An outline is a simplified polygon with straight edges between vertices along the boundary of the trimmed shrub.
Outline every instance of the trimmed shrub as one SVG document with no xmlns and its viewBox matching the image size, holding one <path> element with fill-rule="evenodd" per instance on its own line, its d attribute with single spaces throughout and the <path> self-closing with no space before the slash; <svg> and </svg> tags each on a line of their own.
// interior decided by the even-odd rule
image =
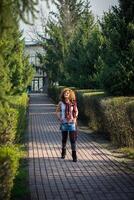
<svg viewBox="0 0 134 200">
<path fill-rule="evenodd" d="M 62 90 L 63 89 L 67 87 L 65 86 L 52 86 L 48 88 L 48 95 L 57 103 L 58 103 L 60 99 L 59 98 L 60 94 Z M 68 87 L 71 89 L 76 90 L 76 88 L 74 87 Z"/>
<path fill-rule="evenodd" d="M 7 146 L 5 147 L 0 147 L 0 200 L 9 200 L 10 198 L 10 196 L 11 190 L 13 186 L 13 182 L 15 175 L 16 175 L 19 163 L 19 159 L 21 155 L 19 149 L 16 147 L 12 146 L 8 147 Z"/>
<path fill-rule="evenodd" d="M 129 119 L 133 128 L 134 128 L 134 100 L 126 103 L 126 107 Z"/>
<path fill-rule="evenodd" d="M 16 142 L 18 141 L 19 143 L 20 138 L 24 135 L 22 135 L 26 126 L 26 116 L 28 104 L 28 97 L 26 93 L 24 93 L 20 96 L 10 96 L 9 101 L 8 99 L 8 103 L 11 104 L 9 105 L 18 111 L 17 129 L 16 136 Z"/>
<path fill-rule="evenodd" d="M 59 98 L 60 94 L 62 90 L 62 89 L 67 88 L 69 88 L 73 90 L 77 90 L 76 89 L 75 87 L 59 86 L 49 86 L 48 91 L 48 95 L 57 103 L 58 103 L 60 99 Z"/>
<path fill-rule="evenodd" d="M 8 97 L 8 104 L 7 104 L 4 105 L 0 104 L 0 145 L 5 145 L 11 144 L 15 142 L 14 140 L 16 139 L 16 141 L 19 140 L 25 128 L 26 124 L 26 114 L 28 99 L 27 94 L 23 94 L 22 96 L 12 96 Z"/>
<path fill-rule="evenodd" d="M 12 145 L 17 142 L 20 141 L 20 137 L 24 131 L 26 126 L 26 112 L 28 100 L 27 94 L 24 94 L 20 96 L 10 96 L 5 99 L 7 103 L 1 104 L 0 105 L 0 200 L 9 200 L 12 187 L 13 187 L 13 181 L 17 172 L 19 161 L 20 155 L 21 157 L 21 152 L 19 148 L 18 148 Z"/>
<path fill-rule="evenodd" d="M 101 99 L 105 97 L 105 93 L 103 91 L 99 91 L 95 90 L 96 91 L 91 90 L 91 92 L 85 92 L 85 89 L 84 92 L 77 90 L 77 97 L 79 113 L 79 118 L 86 123 L 89 127 L 95 131 L 100 132 L 106 132 L 105 129 L 103 121 L 105 116 L 104 115 L 103 108 L 101 104 Z"/>
<path fill-rule="evenodd" d="M 106 94 L 100 91 L 98 92 L 88 92 L 84 91 L 84 92 L 78 90 L 77 93 L 78 104 L 79 112 L 80 119 L 85 121 L 89 127 L 95 131 L 99 132 L 103 132 L 112 142 L 114 144 L 118 146 L 124 146 L 133 147 L 134 145 L 134 128 L 133 126 L 134 104 L 132 101 L 133 97 L 106 97 Z"/>
<path fill-rule="evenodd" d="M 128 113 L 128 109 L 127 109 L 129 102 L 133 98 L 125 97 L 112 97 L 114 98 L 109 98 L 105 100 L 101 100 L 103 101 L 101 102 L 104 108 L 105 119 L 104 124 L 107 131 L 108 132 L 109 132 L 112 143 L 118 146 L 123 146 L 134 147 L 134 127 L 132 127 L 131 121 L 130 121 Z"/>
<path fill-rule="evenodd" d="M 0 105 L 0 145 L 11 144 L 14 142 L 16 132 L 17 128 L 17 125 L 18 113 L 15 109 L 11 108 L 7 105 L 3 106 L 4 105 Z"/>
<path fill-rule="evenodd" d="M 48 88 L 48 94 L 57 104 L 59 101 L 59 96 L 61 92 L 61 90 L 65 88 L 65 86 L 52 86 Z"/>
</svg>

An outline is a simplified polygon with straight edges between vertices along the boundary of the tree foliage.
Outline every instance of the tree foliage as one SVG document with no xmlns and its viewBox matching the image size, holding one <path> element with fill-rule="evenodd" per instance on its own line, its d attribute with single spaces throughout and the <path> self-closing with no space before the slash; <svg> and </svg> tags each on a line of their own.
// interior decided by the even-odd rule
<svg viewBox="0 0 134 200">
<path fill-rule="evenodd" d="M 64 84 L 69 85 L 73 84 L 74 86 L 83 87 L 97 87 L 96 78 L 97 70 L 99 71 L 98 65 L 100 49 L 102 44 L 102 39 L 99 27 L 95 22 L 93 15 L 90 9 L 90 4 L 89 2 L 66 0 L 62 1 L 58 0 L 56 4 L 58 11 L 58 14 L 51 13 L 53 14 L 51 19 L 49 19 L 47 26 L 45 31 L 46 37 L 42 38 L 43 40 L 43 44 L 45 51 L 44 61 L 49 79 L 51 83 L 57 82 L 60 84 Z"/>
<path fill-rule="evenodd" d="M 87 5 L 86 5 L 85 9 L 82 15 L 76 30 L 73 38 L 69 45 L 68 56 L 66 62 L 66 66 L 68 73 L 68 82 L 74 85 L 75 86 L 82 88 L 90 88 L 97 87 L 96 81 L 95 80 L 95 76 L 98 71 L 99 73 L 99 68 L 97 64 L 99 59 L 100 51 L 103 40 L 101 33 L 99 29 L 99 26 L 95 23 L 93 15 Z"/>
<path fill-rule="evenodd" d="M 133 21 L 134 23 L 134 4 L 133 0 L 119 0 L 121 11 L 123 17 L 125 17 L 125 19 L 128 23 Z"/>
<path fill-rule="evenodd" d="M 33 70 L 31 65 L 29 64 L 28 57 L 24 56 L 24 42 L 21 38 L 21 34 L 18 30 L 14 29 L 11 33 L 10 31 L 10 35 L 7 39 L 6 37 L 2 39 L 1 38 L 0 47 L 0 61 L 1 59 L 0 74 L 1 78 L 0 83 L 0 90 L 3 95 L 11 93 L 13 94 L 15 93 L 19 93 L 24 91 L 30 83 L 33 75 Z M 14 39 L 15 37 L 15 41 Z"/>
<path fill-rule="evenodd" d="M 101 75 L 101 79 L 103 83 L 104 88 L 110 93 L 116 95 L 130 95 L 134 93 L 134 64 L 133 66 L 134 60 L 134 23 L 128 19 L 130 19 L 128 13 L 124 14 L 125 10 L 123 9 L 125 4 L 124 5 L 122 0 L 121 3 L 122 1 L 121 8 L 113 8 L 110 12 L 105 14 L 101 23 L 102 31 L 104 37 L 105 43 L 104 43 L 102 56 L 103 62 L 103 70 Z"/>
<path fill-rule="evenodd" d="M 4 31 L 7 31 L 7 29 L 13 28 L 11 27 L 17 23 L 20 19 L 26 23 L 29 24 L 33 24 L 33 22 L 36 17 L 36 15 L 38 11 L 37 6 L 39 2 L 39 0 L 0 0 L 0 36 Z M 53 0 L 43 0 L 47 2 L 53 2 Z"/>
<path fill-rule="evenodd" d="M 50 21 L 47 27 L 47 34 L 49 34 L 49 38 L 45 40 L 45 42 L 44 44 L 46 53 L 45 58 L 45 64 L 47 73 L 51 82 L 56 82 L 60 79 L 60 75 L 62 70 L 63 61 L 64 57 L 64 49 L 65 47 L 62 35 L 61 28 L 56 24 L 55 24 L 51 21 Z"/>
<path fill-rule="evenodd" d="M 133 1 L 127 0 L 119 0 L 119 7 L 114 7 L 106 13 L 103 16 L 99 23 L 95 20 L 91 11 L 89 1 L 55 0 L 58 11 L 58 13 L 52 13 L 52 17 L 48 22 L 42 44 L 43 44 L 45 51 L 45 55 L 41 59 L 45 66 L 50 82 L 53 83 L 57 82 L 62 85 L 67 85 L 76 86 L 82 88 L 100 88 L 104 89 L 109 93 L 113 95 L 130 95 L 134 94 L 134 65 L 133 67 L 134 59 L 134 6 Z"/>
<path fill-rule="evenodd" d="M 2 99 L 6 94 L 13 93 L 11 94 L 18 93 L 19 93 L 25 90 L 26 90 L 27 86 L 30 82 L 33 74 L 32 66 L 30 65 L 29 64 L 28 59 L 24 54 L 24 40 L 22 39 L 22 35 L 19 30 L 19 28 L 18 21 L 21 16 L 27 14 L 25 13 L 31 12 L 29 7 L 32 3 L 32 2 L 23 0 L 22 1 L 16 0 L 17 1 L 9 0 L 0 0 L 0 94 Z M 33 7 L 35 4 L 33 3 Z"/>
<path fill-rule="evenodd" d="M 76 26 L 77 26 L 80 16 L 84 9 L 80 6 L 82 5 L 82 1 L 76 1 L 66 0 L 62 1 L 58 0 L 54 2 L 57 8 L 58 12 L 59 13 L 51 13 L 45 31 L 44 37 L 41 37 L 43 47 L 44 47 L 45 51 L 45 55 L 43 59 L 42 59 L 40 54 L 40 59 L 44 62 L 49 79 L 51 83 L 56 82 L 61 82 L 62 79 L 63 81 L 63 77 L 67 77 L 64 75 L 66 74 L 64 66 L 65 66 L 65 62 L 68 51 L 68 46 L 72 37 L 74 31 Z"/>
<path fill-rule="evenodd" d="M 78 21 L 80 18 L 83 11 L 83 1 L 81 0 L 77 1 L 79 0 L 56 0 L 55 3 L 56 6 L 58 10 L 58 16 L 57 14 L 58 22 L 62 30 L 63 34 L 66 39 L 69 39 L 73 33 L 77 25 Z"/>
</svg>

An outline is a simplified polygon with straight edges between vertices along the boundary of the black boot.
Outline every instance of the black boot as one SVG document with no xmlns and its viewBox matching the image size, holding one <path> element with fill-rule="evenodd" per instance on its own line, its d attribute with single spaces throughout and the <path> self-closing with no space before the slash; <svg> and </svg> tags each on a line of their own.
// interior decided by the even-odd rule
<svg viewBox="0 0 134 200">
<path fill-rule="evenodd" d="M 73 162 L 77 162 L 77 158 L 76 151 L 72 151 L 72 154 Z"/>
<path fill-rule="evenodd" d="M 66 149 L 64 149 L 62 148 L 61 158 L 64 159 L 66 154 Z"/>
</svg>

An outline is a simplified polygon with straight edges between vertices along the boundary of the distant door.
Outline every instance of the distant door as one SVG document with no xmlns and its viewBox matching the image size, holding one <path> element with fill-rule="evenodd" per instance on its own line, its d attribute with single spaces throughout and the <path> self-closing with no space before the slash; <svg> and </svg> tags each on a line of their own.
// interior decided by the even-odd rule
<svg viewBox="0 0 134 200">
<path fill-rule="evenodd" d="M 35 77 L 32 81 L 32 92 L 43 92 L 43 86 L 44 86 L 43 82 L 43 78 L 41 77 Z"/>
</svg>

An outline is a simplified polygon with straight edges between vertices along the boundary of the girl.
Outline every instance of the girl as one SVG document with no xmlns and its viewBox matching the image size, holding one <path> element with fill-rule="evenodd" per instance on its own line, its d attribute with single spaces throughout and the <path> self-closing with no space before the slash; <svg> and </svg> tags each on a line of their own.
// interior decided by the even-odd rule
<svg viewBox="0 0 134 200">
<path fill-rule="evenodd" d="M 76 100 L 75 94 L 71 89 L 67 88 L 66 88 L 62 90 L 60 97 L 60 101 L 56 109 L 56 113 L 59 120 L 60 120 L 61 126 L 60 128 L 62 132 L 62 149 L 61 158 L 63 158 L 64 160 L 66 153 L 66 146 L 68 135 L 69 134 L 70 141 L 71 145 L 73 162 L 77 162 L 76 147 L 77 133 L 76 126 L 78 114 L 78 110 Z"/>
</svg>

